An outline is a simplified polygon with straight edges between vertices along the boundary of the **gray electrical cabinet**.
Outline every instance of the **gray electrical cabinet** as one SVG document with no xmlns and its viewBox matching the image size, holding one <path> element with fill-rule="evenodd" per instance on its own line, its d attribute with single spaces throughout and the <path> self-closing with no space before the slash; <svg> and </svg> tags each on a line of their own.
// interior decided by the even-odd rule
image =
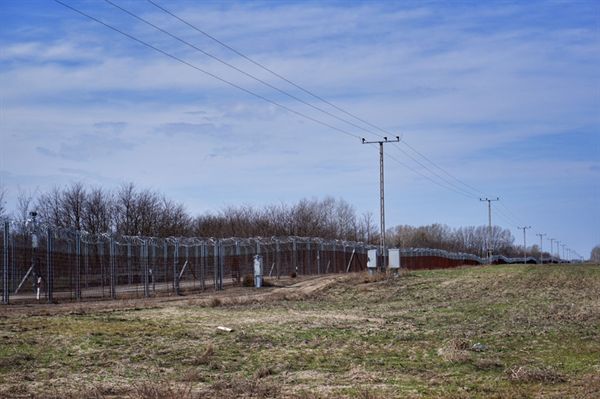
<svg viewBox="0 0 600 399">
<path fill-rule="evenodd" d="M 254 268 L 254 273 L 255 287 L 257 288 L 261 288 L 262 284 L 263 272 L 263 261 L 262 256 L 258 255 L 255 255 L 253 264 Z"/>
<path fill-rule="evenodd" d="M 375 269 L 377 268 L 378 258 L 378 250 L 376 249 L 369 249 L 367 253 L 368 258 L 367 261 L 367 268 L 370 269 Z"/>
<path fill-rule="evenodd" d="M 400 249 L 399 249 L 393 248 L 395 249 L 389 249 L 388 252 L 388 256 L 389 268 L 392 269 L 397 269 L 401 268 L 401 266 Z"/>
</svg>

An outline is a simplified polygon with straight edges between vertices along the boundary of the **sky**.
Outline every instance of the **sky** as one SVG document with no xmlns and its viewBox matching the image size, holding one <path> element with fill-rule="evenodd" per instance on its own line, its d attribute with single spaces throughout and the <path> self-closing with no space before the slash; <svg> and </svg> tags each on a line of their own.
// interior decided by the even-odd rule
<svg viewBox="0 0 600 399">
<path fill-rule="evenodd" d="M 115 189 L 126 182 L 157 190 L 184 204 L 191 214 L 214 212 L 228 205 L 267 205 L 330 196 L 347 200 L 359 213 L 370 212 L 379 220 L 379 146 L 361 144 L 361 139 L 401 136 L 401 144 L 385 144 L 386 226 L 441 223 L 453 227 L 487 224 L 487 204 L 479 198 L 501 198 L 491 206 L 493 223 L 512 230 L 518 245 L 524 236 L 517 226 L 533 226 L 527 233 L 528 244 L 540 242 L 537 233 L 545 233 L 585 257 L 600 240 L 600 1 L 467 2 L 313 1 L 155 1 L 179 17 L 339 108 L 334 108 L 248 61 L 144 0 L 111 0 L 116 4 L 194 46 L 187 45 L 104 1 L 61 1 L 156 48 L 147 47 L 52 0 L 0 1 L 0 184 L 7 192 L 7 207 L 13 210 L 19 191 L 38 193 L 75 182 Z M 282 93 L 207 56 L 202 50 L 287 93 Z"/>
</svg>

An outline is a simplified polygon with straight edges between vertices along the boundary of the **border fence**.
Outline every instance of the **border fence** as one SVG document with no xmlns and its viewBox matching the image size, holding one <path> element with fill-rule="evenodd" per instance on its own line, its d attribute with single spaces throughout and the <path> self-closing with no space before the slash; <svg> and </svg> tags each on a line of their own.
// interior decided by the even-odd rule
<svg viewBox="0 0 600 399">
<path fill-rule="evenodd" d="M 367 251 L 376 247 L 365 243 L 304 237 L 236 238 L 194 238 L 176 237 L 162 238 L 105 234 L 95 235 L 71 229 L 35 226 L 30 228 L 4 221 L 0 234 L 0 251 L 2 255 L 2 303 L 44 301 L 49 303 L 90 299 L 148 297 L 158 295 L 178 295 L 188 292 L 199 292 L 207 290 L 222 290 L 227 286 L 241 285 L 248 278 L 252 279 L 254 255 L 261 255 L 264 276 L 278 279 L 282 277 L 363 271 L 367 269 Z M 466 265 L 486 264 L 487 260 L 471 254 L 453 253 L 441 250 L 412 248 L 400 250 L 402 268 L 415 269 L 445 268 Z M 524 258 L 509 258 L 495 255 L 493 263 L 522 263 Z M 532 257 L 527 259 L 527 263 L 539 263 Z"/>
<path fill-rule="evenodd" d="M 3 255 L 2 266 L 2 300 L 6 305 L 10 300 L 19 301 L 43 300 L 49 302 L 106 298 L 150 297 L 159 294 L 179 294 L 210 289 L 222 290 L 228 285 L 241 285 L 248 275 L 252 276 L 254 255 L 262 256 L 264 277 L 278 278 L 295 275 L 313 275 L 366 270 L 366 250 L 373 247 L 364 243 L 301 237 L 239 238 L 191 238 L 177 237 L 161 238 L 102 234 L 94 235 L 70 229 L 46 227 L 30 231 L 16 228 L 7 221 L 0 232 L 0 248 Z"/>
</svg>

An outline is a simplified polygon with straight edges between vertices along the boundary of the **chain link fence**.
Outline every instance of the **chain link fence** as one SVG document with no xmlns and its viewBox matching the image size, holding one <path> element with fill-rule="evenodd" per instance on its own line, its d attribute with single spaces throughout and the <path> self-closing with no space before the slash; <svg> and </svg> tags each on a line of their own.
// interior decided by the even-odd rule
<svg viewBox="0 0 600 399">
<path fill-rule="evenodd" d="M 278 279 L 287 277 L 363 271 L 367 269 L 367 251 L 376 247 L 362 243 L 301 237 L 241 238 L 189 238 L 179 237 L 161 238 L 102 234 L 94 235 L 70 229 L 34 226 L 30 228 L 6 221 L 0 231 L 0 251 L 2 255 L 2 303 L 41 301 L 50 303 L 105 298 L 136 298 L 160 295 L 177 295 L 208 290 L 223 290 L 227 286 L 238 286 L 253 281 L 255 255 L 261 255 L 264 278 Z M 400 250 L 401 267 L 409 269 L 429 269 L 484 264 L 489 260 L 471 254 L 450 252 L 434 249 L 410 248 Z M 495 256 L 492 263 L 522 263 L 524 258 L 510 258 Z M 527 263 L 538 263 L 537 258 L 529 257 Z M 556 264 L 559 259 L 544 260 Z M 380 254 L 378 264 L 383 260 Z"/>
<path fill-rule="evenodd" d="M 93 235 L 70 229 L 43 227 L 27 230 L 6 221 L 0 233 L 0 249 L 3 255 L 2 266 L 2 293 L 3 303 L 38 300 L 50 303 L 87 299 L 144 297 L 179 294 L 209 290 L 222 290 L 227 286 L 242 285 L 248 278 L 253 281 L 253 264 L 255 255 L 261 255 L 264 277 L 278 279 L 283 277 L 359 271 L 366 269 L 366 252 L 371 246 L 362 243 L 301 237 L 241 238 L 192 238 L 174 237 L 166 238 L 108 235 Z"/>
</svg>

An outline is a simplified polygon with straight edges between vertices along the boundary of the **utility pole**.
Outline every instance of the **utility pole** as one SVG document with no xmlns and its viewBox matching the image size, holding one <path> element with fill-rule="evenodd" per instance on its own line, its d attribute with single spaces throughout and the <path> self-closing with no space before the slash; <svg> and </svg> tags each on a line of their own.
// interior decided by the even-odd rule
<svg viewBox="0 0 600 399">
<path fill-rule="evenodd" d="M 492 229 L 491 208 L 491 202 L 495 201 L 499 201 L 499 196 L 494 199 L 490 199 L 486 197 L 485 199 L 480 198 L 480 201 L 487 201 L 488 203 L 488 237 L 487 250 L 488 254 L 489 264 L 492 264 L 492 257 L 493 251 L 491 243 L 492 239 Z"/>
<path fill-rule="evenodd" d="M 524 264 L 527 264 L 527 256 L 526 237 L 526 230 L 531 228 L 531 226 L 524 226 L 522 227 L 516 227 L 523 230 L 524 246 Z"/>
<path fill-rule="evenodd" d="M 550 262 L 552 261 L 553 253 L 553 241 L 556 239 L 552 238 L 549 238 L 550 242 L 551 242 L 550 257 Z"/>
<path fill-rule="evenodd" d="M 556 254 L 559 262 L 559 264 L 561 260 L 560 253 L 560 241 L 558 240 L 556 240 L 556 244 L 557 244 L 556 248 L 557 250 Z"/>
<path fill-rule="evenodd" d="M 537 233 L 536 235 L 540 237 L 540 264 L 544 265 L 543 264 L 543 237 L 547 234 L 543 233 Z"/>
<path fill-rule="evenodd" d="M 383 141 L 366 141 L 365 138 L 362 138 L 362 144 L 379 144 L 380 162 L 380 228 L 381 232 L 380 237 L 380 248 L 381 254 L 383 258 L 383 268 L 387 267 L 386 263 L 385 232 L 385 212 L 384 189 L 384 157 L 383 146 L 385 143 L 389 143 L 400 142 L 400 137 L 397 135 L 395 140 L 389 140 L 385 136 Z"/>
<path fill-rule="evenodd" d="M 563 249 L 563 259 L 567 259 L 565 257 L 565 250 L 566 244 L 563 244 L 561 245 Z"/>
</svg>

